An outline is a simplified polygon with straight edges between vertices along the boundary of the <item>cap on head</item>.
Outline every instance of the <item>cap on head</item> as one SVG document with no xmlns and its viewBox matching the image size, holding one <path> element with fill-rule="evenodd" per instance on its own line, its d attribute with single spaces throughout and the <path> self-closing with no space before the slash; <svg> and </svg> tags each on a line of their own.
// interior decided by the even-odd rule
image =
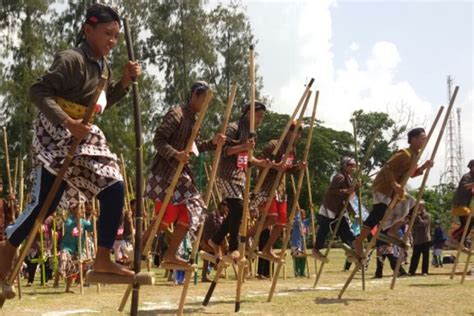
<svg viewBox="0 0 474 316">
<path fill-rule="evenodd" d="M 263 103 L 259 101 L 255 101 L 255 111 L 259 111 L 261 110 L 266 111 L 266 105 Z M 248 113 L 250 109 L 250 103 L 246 103 L 248 104 L 245 104 L 242 110 L 242 112 L 244 115 Z"/>
<path fill-rule="evenodd" d="M 414 128 L 408 132 L 408 142 L 410 145 L 412 138 L 413 138 L 423 133 L 425 133 L 425 130 L 422 128 Z"/>
<path fill-rule="evenodd" d="M 120 26 L 121 24 L 120 17 L 117 11 L 113 8 L 107 5 L 102 4 L 98 3 L 95 3 L 87 9 L 86 14 L 86 19 L 85 24 L 96 25 L 96 24 L 105 23 L 116 21 Z"/>
<path fill-rule="evenodd" d="M 468 168 L 472 168 L 474 165 L 474 159 L 471 159 L 468 164 Z"/>
<path fill-rule="evenodd" d="M 345 156 L 341 158 L 341 167 L 343 168 L 351 164 L 355 164 L 355 159 L 351 157 L 347 156 Z"/>
<path fill-rule="evenodd" d="M 207 82 L 205 81 L 197 81 L 193 83 L 191 87 L 191 95 L 196 92 L 199 95 L 209 90 L 210 88 Z"/>
</svg>

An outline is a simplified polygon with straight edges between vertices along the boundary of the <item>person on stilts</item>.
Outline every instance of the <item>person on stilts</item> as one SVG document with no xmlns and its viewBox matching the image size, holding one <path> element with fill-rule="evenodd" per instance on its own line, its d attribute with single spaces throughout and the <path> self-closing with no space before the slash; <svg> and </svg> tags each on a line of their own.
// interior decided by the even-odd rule
<svg viewBox="0 0 474 316">
<path fill-rule="evenodd" d="M 51 68 L 31 86 L 30 97 L 40 112 L 33 126 L 34 132 L 33 140 L 34 178 L 31 201 L 16 222 L 6 228 L 7 240 L 0 243 L 0 280 L 6 278 L 10 272 L 16 250 L 29 234 L 59 170 L 67 155 L 68 149 L 74 138 L 82 139 L 71 164 L 67 171 L 48 211 L 48 216 L 54 212 L 66 189 L 78 191 L 88 200 L 92 200 L 96 195 L 100 203 L 98 249 L 93 268 L 95 272 L 132 276 L 134 272 L 112 262 L 110 258 L 110 253 L 118 227 L 124 203 L 124 188 L 122 176 L 117 161 L 117 156 L 110 151 L 103 133 L 95 124 L 82 124 L 82 119 L 99 83 L 101 76 L 107 76 L 107 82 L 96 107 L 95 115 L 99 115 L 106 106 L 111 106 L 125 96 L 132 77 L 138 77 L 142 71 L 136 62 L 126 62 L 122 78 L 119 82 L 113 82 L 111 69 L 106 58 L 117 43 L 120 30 L 120 18 L 117 12 L 109 6 L 96 3 L 87 9 L 86 18 L 76 43 L 78 47 L 57 53 Z"/>
<path fill-rule="evenodd" d="M 373 208 L 366 220 L 364 221 L 361 233 L 353 242 L 354 249 L 357 255 L 361 258 L 363 257 L 363 241 L 367 238 L 374 227 L 381 222 L 390 203 L 393 195 L 395 192 L 402 200 L 405 195 L 404 188 L 400 183 L 404 175 L 409 171 L 411 162 L 417 155 L 426 141 L 427 136 L 423 128 L 415 128 L 408 132 L 408 138 L 409 148 L 403 149 L 398 151 L 390 158 L 377 175 L 373 182 Z M 388 235 L 395 240 L 400 240 L 397 231 L 404 223 L 404 218 L 408 213 L 411 207 L 407 197 L 403 203 L 398 203 L 393 212 L 400 214 L 397 220 L 392 220 L 392 224 L 388 228 L 384 227 L 378 228 L 384 231 L 388 230 Z M 432 160 L 427 160 L 423 165 L 417 168 L 411 177 L 419 176 L 423 174 L 424 170 L 433 166 Z M 403 210 L 396 210 L 402 206 Z"/>
<path fill-rule="evenodd" d="M 227 140 L 223 148 L 218 174 L 217 183 L 222 191 L 223 198 L 226 202 L 229 209 L 229 213 L 225 219 L 221 227 L 208 242 L 213 249 L 217 259 L 222 259 L 222 251 L 221 246 L 227 234 L 229 234 L 229 247 L 228 251 L 232 259 L 236 261 L 240 258 L 240 254 L 238 250 L 239 242 L 239 229 L 243 213 L 243 194 L 245 186 L 247 164 L 251 163 L 258 167 L 271 167 L 275 165 L 268 159 L 258 159 L 252 156 L 252 161 L 248 161 L 247 151 L 255 147 L 256 139 L 256 135 L 250 135 L 250 125 L 249 118 L 250 104 L 246 104 L 243 109 L 243 114 L 237 122 L 230 123 L 227 128 L 226 133 Z M 266 107 L 262 102 L 255 101 L 255 126 L 257 127 L 262 123 L 266 111 Z"/>
<path fill-rule="evenodd" d="M 194 176 L 188 163 L 190 158 L 184 151 L 196 120 L 196 114 L 200 112 L 204 105 L 209 88 L 208 84 L 203 81 L 197 81 L 192 85 L 188 102 L 180 106 L 175 107 L 166 113 L 161 124 L 156 130 L 153 143 L 155 147 L 156 153 L 146 187 L 145 196 L 155 201 L 155 212 L 159 212 L 166 194 L 166 190 L 170 185 L 176 169 L 180 162 L 186 163 L 185 167 L 174 190 L 172 199 L 166 208 L 159 227 L 159 231 L 163 231 L 176 221 L 173 235 L 169 243 L 168 248 L 163 257 L 163 262 L 184 266 L 189 266 L 188 261 L 176 256 L 176 252 L 189 229 L 194 234 L 199 227 L 201 214 L 206 207 L 199 191 L 194 181 Z M 197 155 L 201 152 L 214 150 L 218 144 L 225 142 L 225 135 L 217 134 L 210 140 L 202 142 L 193 147 L 193 153 Z M 149 230 L 144 233 L 144 241 L 148 240 L 151 229 L 154 225 L 150 223 Z"/>
<path fill-rule="evenodd" d="M 458 248 L 465 226 L 469 225 L 464 244 L 464 247 L 470 249 L 469 243 L 472 242 L 469 233 L 472 229 L 474 225 L 474 217 L 472 218 L 470 223 L 467 223 L 468 217 L 471 211 L 470 206 L 472 198 L 474 194 L 474 160 L 470 160 L 467 167 L 471 170 L 469 172 L 463 175 L 454 194 L 452 205 L 452 216 L 458 216 L 460 221 L 460 227 L 455 230 L 451 235 L 451 237 L 448 241 L 450 247 Z"/>
<path fill-rule="evenodd" d="M 344 208 L 345 204 L 348 211 L 342 217 L 336 235 L 341 238 L 342 242 L 352 247 L 355 237 L 350 227 L 347 213 L 356 214 L 348 200 L 353 196 L 357 189 L 354 185 L 352 177 L 356 169 L 356 162 L 354 158 L 345 156 L 341 158 L 340 166 L 340 170 L 334 175 L 328 188 L 321 206 L 317 217 L 318 227 L 315 244 L 312 251 L 312 256 L 318 260 L 326 263 L 330 260 L 322 254 L 320 250 L 324 248 L 328 234 L 335 229 L 337 220 L 341 213 L 346 211 Z"/>
<path fill-rule="evenodd" d="M 270 160 L 274 158 L 275 167 L 270 170 L 265 178 L 260 191 L 256 196 L 253 202 L 256 206 L 262 214 L 270 196 L 270 192 L 274 184 L 277 180 L 278 171 L 289 173 L 305 168 L 307 165 L 296 161 L 296 143 L 301 137 L 301 128 L 296 131 L 296 135 L 293 144 L 292 148 L 285 162 L 282 161 L 296 126 L 294 122 L 290 127 L 289 131 L 286 136 L 275 157 L 272 157 L 272 153 L 277 145 L 278 140 L 272 140 L 267 143 L 263 149 L 260 159 L 266 159 Z M 278 260 L 278 256 L 272 251 L 272 247 L 281 235 L 287 223 L 287 198 L 285 190 L 285 184 L 282 177 L 272 201 L 264 222 L 262 231 L 272 226 L 270 235 L 266 243 L 261 252 L 264 257 L 272 259 L 275 261 Z M 253 236 L 256 232 L 256 224 L 251 232 L 250 230 L 249 236 Z"/>
</svg>

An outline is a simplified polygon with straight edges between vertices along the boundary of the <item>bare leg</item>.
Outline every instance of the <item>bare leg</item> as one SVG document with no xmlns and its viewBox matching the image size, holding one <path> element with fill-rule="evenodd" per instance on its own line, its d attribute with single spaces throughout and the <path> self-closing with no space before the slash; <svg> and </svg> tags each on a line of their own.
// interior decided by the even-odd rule
<svg viewBox="0 0 474 316">
<path fill-rule="evenodd" d="M 217 244 L 211 239 L 209 239 L 208 244 L 213 250 L 213 252 L 217 260 L 218 258 L 218 260 L 222 259 L 222 250 L 221 246 Z"/>
<path fill-rule="evenodd" d="M 66 286 L 65 293 L 72 293 L 73 295 L 74 291 L 71 290 L 72 281 L 73 281 L 72 277 L 68 277 L 67 279 L 66 277 Z"/>
<path fill-rule="evenodd" d="M 265 246 L 262 250 L 263 253 L 268 256 L 273 257 L 276 261 L 279 257 L 272 251 L 272 247 L 278 239 L 283 231 L 284 226 L 279 225 L 275 225 L 272 230 L 269 238 Z"/>
<path fill-rule="evenodd" d="M 363 241 L 368 237 L 370 233 L 370 229 L 367 227 L 363 226 L 360 234 L 353 242 L 353 244 L 354 250 L 358 257 L 363 258 L 364 256 Z"/>
<path fill-rule="evenodd" d="M 188 230 L 189 227 L 178 224 L 175 228 L 174 232 L 170 241 L 166 252 L 163 257 L 163 261 L 179 265 L 187 266 L 189 265 L 187 261 L 183 259 L 176 256 L 177 249 L 183 240 Z"/>
</svg>

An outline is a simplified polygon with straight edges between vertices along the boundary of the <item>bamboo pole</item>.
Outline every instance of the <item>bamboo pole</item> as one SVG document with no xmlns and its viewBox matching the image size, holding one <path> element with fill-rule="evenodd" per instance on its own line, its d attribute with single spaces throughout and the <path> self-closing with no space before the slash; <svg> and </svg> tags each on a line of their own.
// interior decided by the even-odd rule
<svg viewBox="0 0 474 316">
<path fill-rule="evenodd" d="M 354 149 L 355 160 L 356 164 L 356 170 L 362 170 L 363 166 L 359 164 L 359 153 L 358 149 L 357 128 L 357 122 L 355 117 L 351 120 L 353 127 Z M 357 189 L 358 210 L 359 220 L 359 226 L 362 230 L 363 223 L 362 216 L 362 194 L 361 188 L 360 186 L 358 191 Z M 361 265 L 362 288 L 364 292 L 366 287 L 365 280 L 365 267 Z M 361 183 L 361 176 L 362 172 L 355 173 L 358 177 L 354 178 L 355 188 L 360 181 Z"/>
<path fill-rule="evenodd" d="M 278 152 L 291 126 L 303 103 L 307 96 L 307 94 L 310 90 L 311 87 L 314 82 L 314 78 L 311 78 L 309 82 L 306 86 L 305 89 L 292 114 L 284 128 L 282 133 L 273 151 L 272 155 L 275 156 Z M 265 178 L 268 173 L 270 168 L 266 167 L 261 170 L 258 177 L 257 182 L 253 190 L 254 195 L 259 192 Z"/>
<path fill-rule="evenodd" d="M 287 224 L 288 229 L 287 229 L 285 238 L 282 244 L 282 248 L 280 253 L 278 262 L 268 297 L 267 298 L 267 302 L 271 302 L 278 280 L 280 271 L 283 266 L 290 235 L 292 226 Z M 293 198 L 292 205 L 288 221 L 288 223 L 292 223 L 294 220 L 300 194 L 302 189 L 305 171 L 305 169 L 301 169 L 299 172 L 297 181 L 296 192 Z M 317 91 L 312 113 L 311 119 L 309 127 L 308 139 L 312 138 L 318 102 L 319 93 Z M 311 147 L 311 142 L 306 142 L 303 157 L 303 162 L 307 164 L 310 149 Z"/>
<path fill-rule="evenodd" d="M 344 203 L 342 210 L 337 219 L 335 227 L 332 234 L 330 235 L 329 242 L 324 255 L 326 259 L 327 258 L 337 237 L 337 233 L 339 229 L 340 224 L 345 213 L 347 206 L 349 202 L 347 199 Z M 376 139 L 380 132 L 377 130 L 372 136 L 368 146 L 367 151 L 362 161 L 361 166 L 365 165 L 368 160 L 371 156 Z M 322 262 L 316 276 L 316 278 L 312 288 L 316 287 L 319 281 L 322 274 L 323 269 L 325 265 L 325 262 Z M 355 178 L 359 178 L 362 172 L 362 168 L 358 168 Z"/>
<path fill-rule="evenodd" d="M 83 264 L 82 253 L 82 226 L 81 221 L 82 217 L 82 213 L 84 209 L 84 205 L 81 201 L 78 207 L 79 207 L 79 214 L 76 218 L 76 223 L 78 231 L 78 237 L 77 241 L 78 247 L 77 251 L 78 251 L 79 270 L 80 284 L 80 294 L 83 295 L 84 293 L 84 280 L 82 262 Z"/>
<path fill-rule="evenodd" d="M 400 184 L 404 187 L 410 177 L 416 169 L 417 163 L 430 139 L 432 135 L 444 108 L 441 107 L 431 127 L 426 140 L 424 144 L 417 155 L 411 159 L 410 166 L 409 170 L 403 177 Z M 399 198 L 400 197 L 395 193 L 378 227 L 383 227 L 387 219 L 391 214 Z M 357 264 L 352 271 L 343 287 L 338 295 L 338 298 L 341 299 L 343 294 L 350 284 L 356 273 L 359 268 Z M 364 257 L 366 257 L 370 251 L 375 245 L 376 241 L 379 236 L 382 229 L 378 229 L 376 235 L 372 238 L 364 252 Z M 455 96 L 457 93 L 457 89 L 456 87 L 454 94 Z"/>
<path fill-rule="evenodd" d="M 12 285 L 31 246 L 39 229 L 46 217 L 48 211 L 59 189 L 65 175 L 65 174 L 74 158 L 75 153 L 78 146 L 82 139 L 75 138 L 69 148 L 68 153 L 62 165 L 57 174 L 45 201 L 42 206 L 23 248 L 21 249 L 19 257 L 15 263 L 14 267 L 6 281 L 3 284 L 4 294 L 7 289 L 7 295 L 4 295 L 7 299 L 12 299 L 15 295 Z M 102 75 L 100 79 L 90 103 L 82 120 L 82 124 L 86 125 L 90 122 L 98 99 L 104 88 L 107 81 L 107 76 Z M 3 307 L 4 300 L 0 298 L 0 307 Z"/>
<path fill-rule="evenodd" d="M 17 182 L 18 174 L 19 164 L 19 160 L 17 156 L 15 159 L 14 169 L 13 178 L 12 193 L 16 195 L 17 189 Z"/>
<path fill-rule="evenodd" d="M 407 232 L 403 235 L 402 239 L 405 244 L 409 237 L 414 226 L 415 221 L 418 214 L 419 210 L 420 203 L 423 196 L 426 184 L 432 168 L 428 168 L 424 174 L 422 182 L 417 194 L 417 198 L 409 224 Z M 452 99 L 449 104 L 448 108 L 446 112 L 442 126 L 440 130 L 433 150 L 431 155 L 430 160 L 434 162 L 437 152 L 443 136 L 445 128 L 454 104 L 454 99 Z M 399 270 L 400 269 L 402 256 L 399 256 L 396 265 L 392 279 L 390 287 L 393 290 L 395 286 Z M 451 274 L 451 278 L 454 276 Z"/>
<path fill-rule="evenodd" d="M 94 197 L 92 200 L 92 208 L 93 210 L 91 218 L 92 222 L 93 234 L 94 252 L 94 259 L 95 259 L 97 252 L 98 248 L 98 244 L 97 225 L 97 216 L 98 212 L 97 201 Z M 98 295 L 99 293 L 100 295 L 101 288 L 99 287 L 101 287 L 100 283 L 97 283 L 96 287 Z"/>
<path fill-rule="evenodd" d="M 466 261 L 461 279 L 460 283 L 461 285 L 464 284 L 465 278 L 467 274 L 468 269 L 474 248 L 474 242 L 472 242 L 472 238 L 471 239 L 471 246 L 469 252 L 468 252 Z M 470 216 L 472 220 L 472 215 L 474 211 L 474 202 L 471 202 L 471 209 Z M 467 221 L 466 223 L 466 227 L 469 227 L 470 223 L 470 221 Z M 461 246 L 465 243 L 464 242 L 463 240 L 460 246 Z M 472 233 L 471 236 L 472 237 Z"/>
<path fill-rule="evenodd" d="M 19 195 L 18 198 L 19 208 L 19 212 L 22 212 L 24 205 L 24 164 L 23 160 L 20 160 L 19 165 L 19 186 L 18 191 Z M 21 277 L 19 273 L 17 276 L 18 293 L 18 297 L 20 301 L 22 297 Z M 19 255 L 19 250 L 17 250 L 17 255 Z"/>
<path fill-rule="evenodd" d="M 461 256 L 462 250 L 465 247 L 464 244 L 470 225 L 472 218 L 473 215 L 471 210 L 468 216 L 465 227 L 464 227 L 460 242 L 458 247 L 457 252 L 451 273 L 450 275 L 450 279 L 453 279 L 456 271 L 457 265 L 458 265 L 460 256 Z M 466 262 L 466 266 L 468 265 Z"/>
<path fill-rule="evenodd" d="M 3 129 L 4 141 L 4 147 L 6 166 L 6 170 L 8 183 L 9 189 L 9 194 L 12 194 L 13 192 L 12 178 L 11 174 L 10 163 L 9 154 L 8 139 L 6 127 L 4 125 Z"/>
<path fill-rule="evenodd" d="M 250 253 L 250 258 L 252 258 L 257 251 L 260 237 L 269 210 L 271 206 L 277 190 L 282 180 L 285 171 L 278 170 L 275 180 L 273 183 L 271 188 L 263 210 L 259 219 L 257 223 L 257 227 L 256 232 L 253 239 L 254 239 Z M 311 97 L 311 91 L 308 91 L 302 108 L 297 122 L 293 132 L 291 134 L 289 142 L 281 159 L 281 164 L 286 165 L 287 160 L 293 150 L 293 145 L 295 141 L 299 129 L 302 124 L 304 116 L 305 111 L 308 103 Z M 275 157 L 276 153 L 272 156 Z"/>
<path fill-rule="evenodd" d="M 136 275 L 140 273 L 141 269 L 141 253 L 140 249 L 142 240 L 143 205 L 143 148 L 141 114 L 141 110 L 139 100 L 139 94 L 137 78 L 132 78 L 133 104 L 134 129 L 135 135 L 135 164 L 136 170 L 135 174 L 136 186 L 136 207 L 135 226 L 134 263 L 134 271 Z M 130 312 L 132 316 L 136 316 L 138 314 L 138 310 L 140 283 L 135 281 L 132 285 L 127 287 L 128 294 L 133 289 L 131 308 Z M 135 61 L 135 55 L 128 20 L 126 17 L 123 21 L 128 57 L 129 61 Z M 151 249 L 151 244 L 158 228 L 158 225 L 147 242 L 148 250 Z M 168 192 L 167 193 L 168 200 L 163 203 L 164 208 L 166 207 L 172 195 Z M 177 179 L 184 165 L 177 171 L 176 180 L 174 185 L 176 185 Z M 164 211 L 163 207 L 160 211 Z"/>
<path fill-rule="evenodd" d="M 316 233 L 315 214 L 312 195 L 311 180 L 308 166 L 306 166 L 306 176 L 307 182 L 308 198 L 310 215 L 311 221 L 312 236 L 312 240 L 313 248 L 316 242 Z M 318 271 L 317 266 L 317 259 L 315 258 L 314 257 L 315 275 L 316 275 Z M 308 140 L 306 141 L 312 142 L 312 140 Z M 308 268 L 308 276 L 309 274 L 309 266 Z"/>
<path fill-rule="evenodd" d="M 205 207 L 208 207 L 213 190 L 221 155 L 223 146 L 224 145 L 219 143 L 215 151 L 213 158 L 211 170 L 204 199 Z M 225 134 L 230 117 L 237 89 L 237 87 L 234 83 L 231 90 L 231 94 L 228 100 L 221 127 L 220 133 Z M 178 311 L 177 315 L 183 315 L 184 306 L 192 275 L 192 271 L 188 269 L 185 273 L 185 280 L 179 303 Z M 193 264 L 196 258 L 204 228 L 205 217 L 204 215 L 197 236 L 192 246 L 192 250 L 190 259 L 190 263 Z M 207 168 L 206 173 L 207 175 Z"/>
<path fill-rule="evenodd" d="M 235 312 L 240 311 L 240 301 L 241 291 L 244 275 L 244 267 L 246 263 L 245 254 L 245 247 L 247 240 L 247 218 L 249 214 L 250 189 L 252 165 L 250 163 L 247 167 L 245 177 L 245 187 L 243 197 L 243 213 L 241 223 L 239 229 L 240 238 L 239 243 L 239 248 L 240 258 L 238 264 L 237 286 L 236 290 L 235 307 Z M 250 86 L 250 107 L 249 111 L 250 127 L 250 133 L 251 137 L 255 137 L 255 65 L 254 60 L 255 56 L 254 51 L 254 46 L 250 44 L 249 53 L 249 64 Z M 251 162 L 253 158 L 253 149 L 248 149 L 248 162 Z"/>
<path fill-rule="evenodd" d="M 149 252 L 152 246 L 153 240 L 158 230 L 166 208 L 172 197 L 174 190 L 186 163 L 179 162 L 169 187 L 167 188 L 165 197 L 151 229 L 150 234 L 145 242 L 143 250 L 144 254 Z M 197 136 L 213 94 L 211 90 L 209 90 L 206 95 L 203 107 L 199 114 L 198 118 L 194 125 L 186 146 L 184 151 L 187 155 L 191 152 L 194 141 Z M 129 285 L 123 296 L 122 303 L 119 307 L 119 311 L 122 311 L 124 306 L 123 302 L 126 302 L 131 291 L 132 286 Z M 141 235 L 141 223 L 136 222 L 137 231 L 136 229 L 136 243 L 135 247 L 139 249 L 141 245 L 137 244 L 140 239 L 138 239 L 138 235 L 139 229 Z M 140 266 L 140 256 L 135 255 L 134 264 Z M 139 215 L 137 206 L 137 220 Z M 137 199 L 137 201 L 142 201 L 142 199 Z M 141 180 L 136 184 L 141 183 Z"/>
</svg>

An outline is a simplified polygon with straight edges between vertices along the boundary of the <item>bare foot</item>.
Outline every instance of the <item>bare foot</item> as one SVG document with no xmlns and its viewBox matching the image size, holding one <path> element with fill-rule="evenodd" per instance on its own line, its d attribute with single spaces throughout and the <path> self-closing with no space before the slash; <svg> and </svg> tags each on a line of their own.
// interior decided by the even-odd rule
<svg viewBox="0 0 474 316">
<path fill-rule="evenodd" d="M 165 254 L 163 257 L 163 262 L 164 262 L 168 263 L 185 267 L 189 267 L 190 265 L 188 264 L 190 263 L 185 260 L 176 256 L 172 255 Z"/>
<path fill-rule="evenodd" d="M 240 254 L 238 250 L 235 250 L 231 252 L 230 256 L 235 263 L 237 263 L 240 257 Z"/>
<path fill-rule="evenodd" d="M 96 259 L 93 265 L 93 271 L 100 273 L 110 273 L 119 275 L 130 276 L 134 276 L 135 273 L 125 267 L 106 259 L 101 259 L 103 260 Z"/>
<path fill-rule="evenodd" d="M 209 239 L 208 243 L 211 248 L 213 249 L 214 253 L 215 256 L 217 260 L 221 260 L 222 258 L 222 251 L 220 246 L 215 243 L 215 242 L 211 240 L 213 239 Z"/>
<path fill-rule="evenodd" d="M 4 241 L 0 242 L 0 280 L 4 280 L 7 277 L 11 270 L 14 257 L 16 253 L 16 248 L 7 241 Z"/>
<path fill-rule="evenodd" d="M 262 252 L 264 255 L 270 258 L 273 258 L 274 261 L 278 260 L 279 258 L 271 249 L 269 250 L 267 249 L 263 249 Z"/>
<path fill-rule="evenodd" d="M 69 289 L 65 291 L 65 293 L 74 294 L 75 292 L 71 290 L 69 290 Z"/>
<path fill-rule="evenodd" d="M 329 261 L 329 259 L 325 256 L 317 249 L 314 249 L 314 247 L 311 254 L 315 259 L 319 260 L 324 263 L 328 263 Z"/>
</svg>

